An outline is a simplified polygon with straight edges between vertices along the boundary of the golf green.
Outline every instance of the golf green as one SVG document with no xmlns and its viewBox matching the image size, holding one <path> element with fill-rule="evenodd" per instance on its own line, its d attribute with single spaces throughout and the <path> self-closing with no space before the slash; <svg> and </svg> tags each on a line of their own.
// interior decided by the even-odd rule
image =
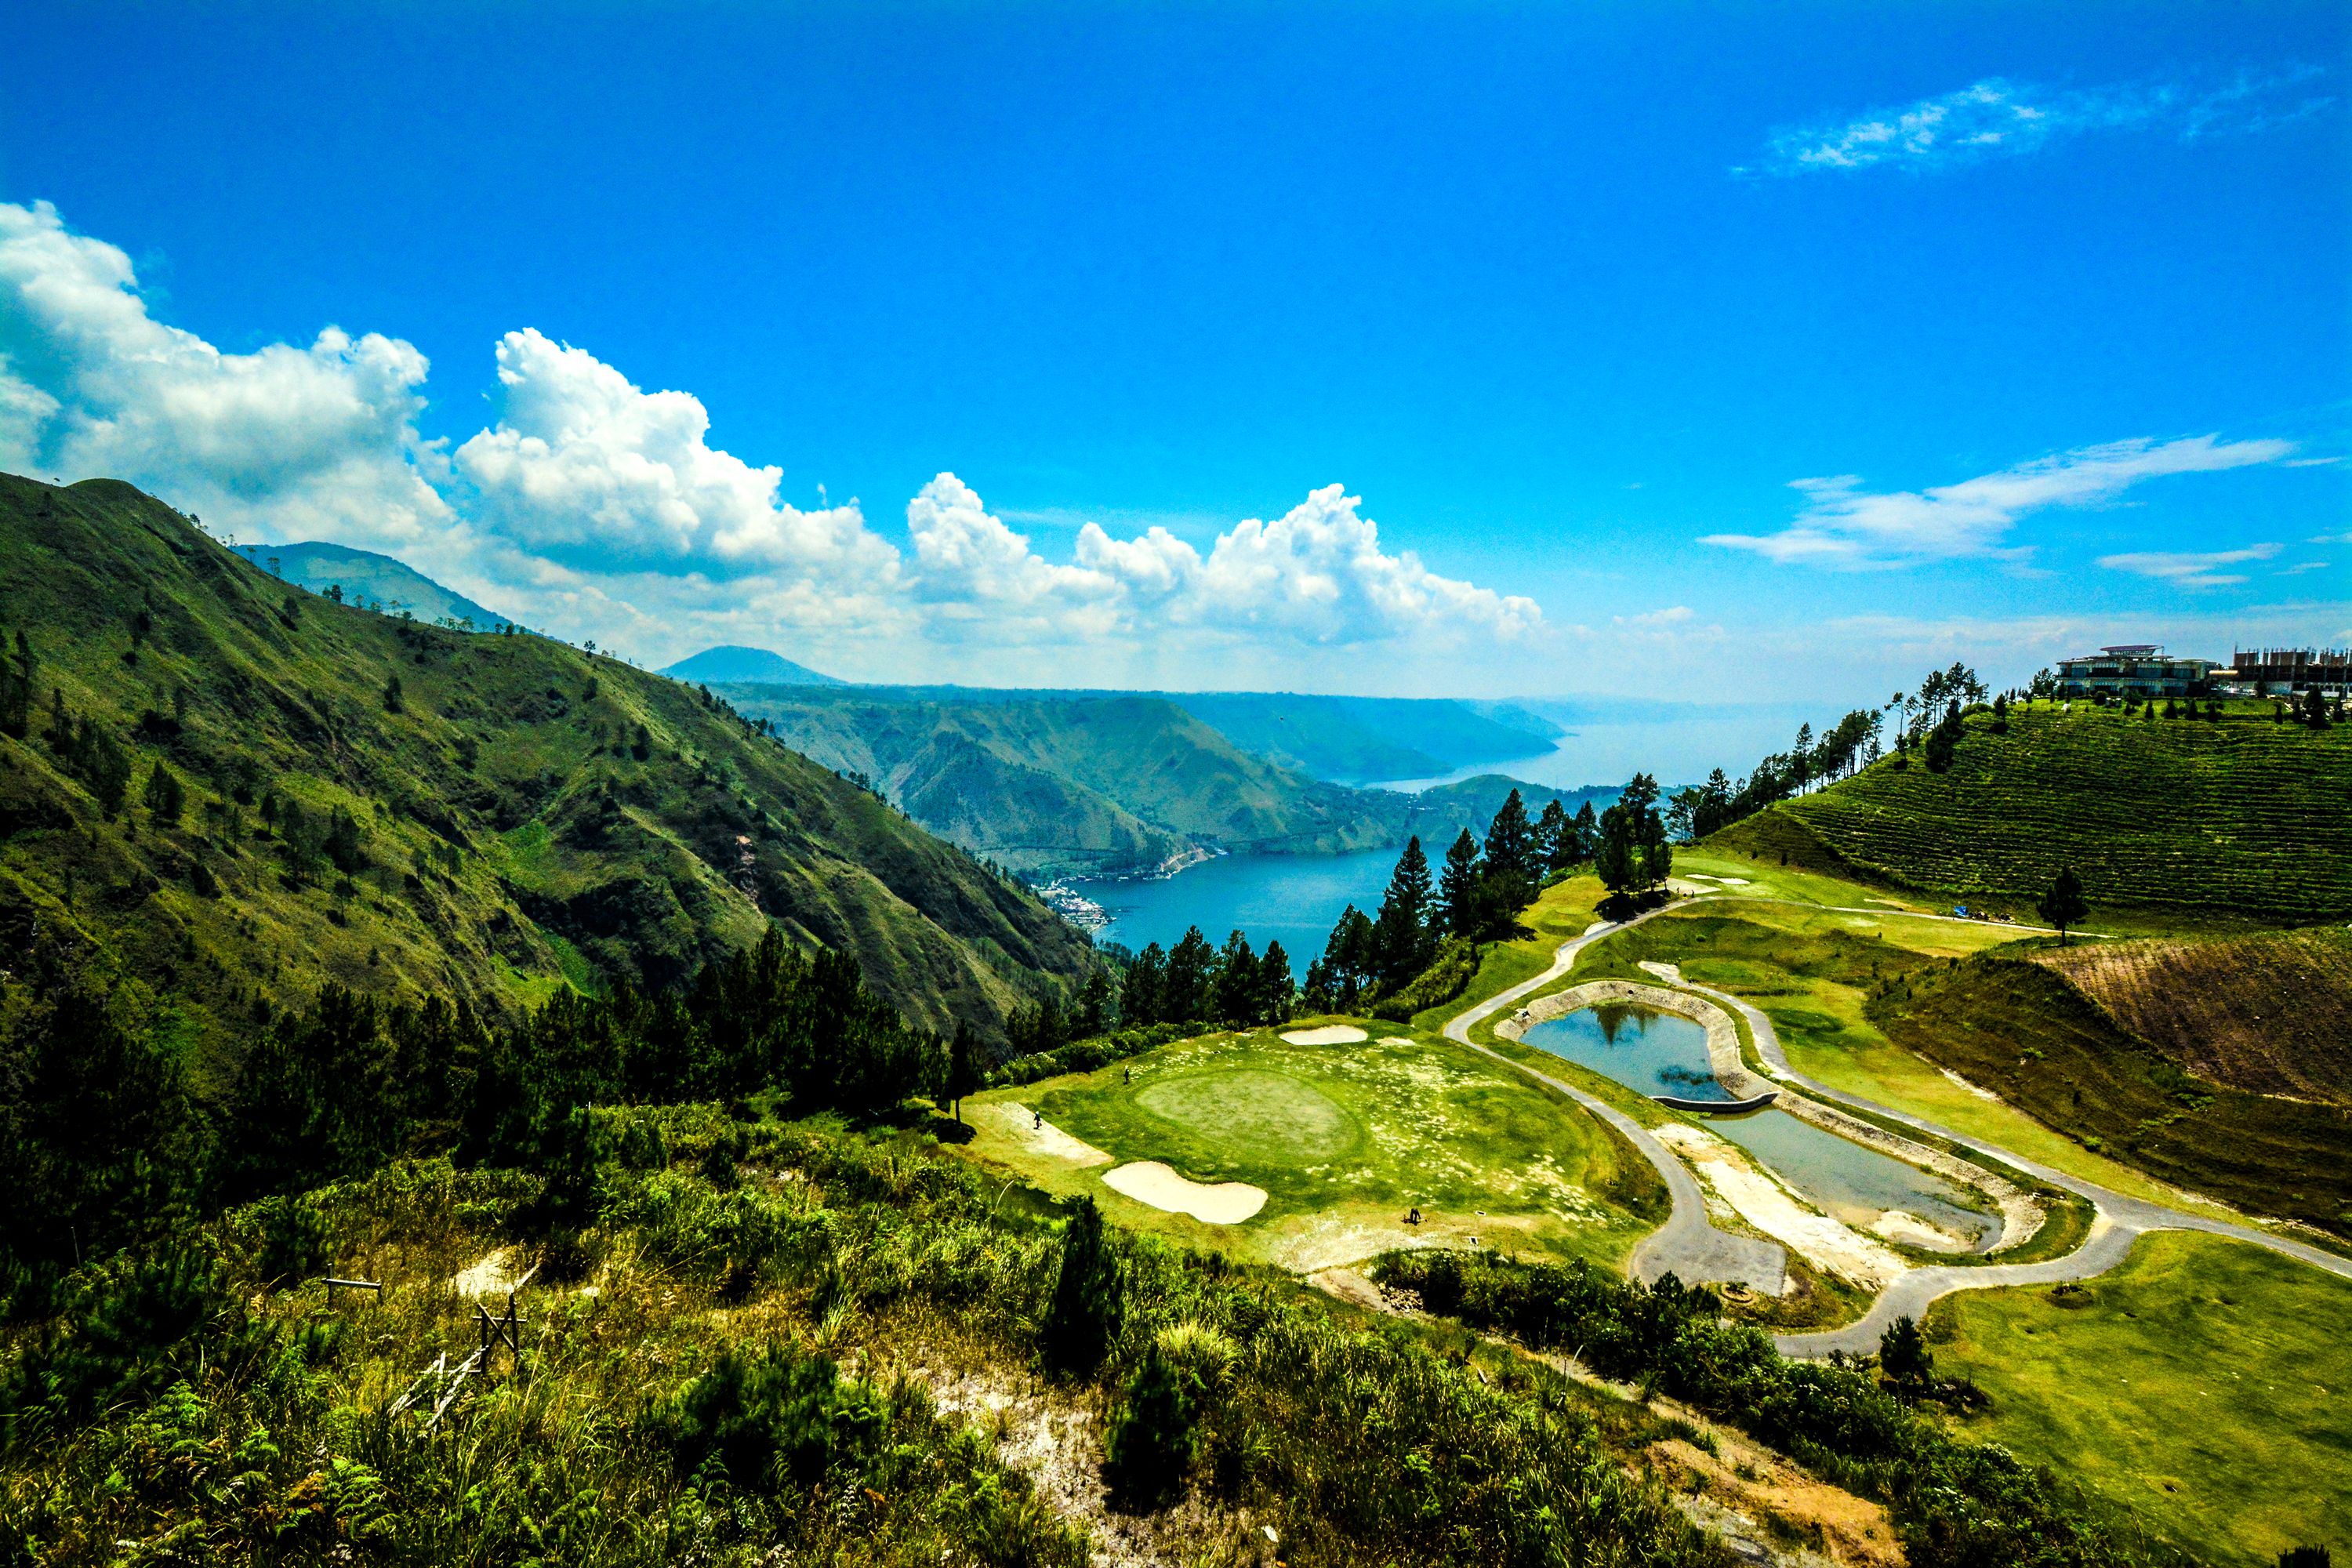
<svg viewBox="0 0 2352 1568">
<path fill-rule="evenodd" d="M 1362 1124 L 1328 1096 L 1296 1077 L 1265 1071 L 1244 1069 L 1193 1073 L 1152 1082 L 1134 1096 L 1139 1108 L 1238 1156 L 1292 1165 L 1329 1161 L 1355 1152 L 1365 1138 Z"/>
</svg>

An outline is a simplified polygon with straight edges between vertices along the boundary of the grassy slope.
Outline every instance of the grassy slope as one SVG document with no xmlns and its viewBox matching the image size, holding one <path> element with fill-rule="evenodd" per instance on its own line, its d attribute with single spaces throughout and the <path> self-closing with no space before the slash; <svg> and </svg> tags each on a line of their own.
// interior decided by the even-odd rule
<svg viewBox="0 0 2352 1568">
<path fill-rule="evenodd" d="M 858 957 L 871 983 L 916 1019 L 936 1028 L 961 1016 L 988 1028 L 1046 973 L 1072 978 L 1089 962 L 1083 942 L 1039 904 L 860 790 L 704 704 L 691 689 L 536 637 L 457 634 L 337 605 L 288 588 L 128 486 L 100 480 L 60 489 L 0 477 L 0 626 L 30 633 L 41 699 L 26 740 L 0 739 L 0 924 L 27 963 L 81 962 L 69 949 L 88 942 L 121 972 L 187 994 L 198 1032 L 259 994 L 299 1005 L 325 980 L 374 991 L 436 990 L 504 1005 L 604 973 L 667 982 L 774 921 Z M 344 885 L 331 868 L 297 880 L 254 805 L 270 789 L 319 819 L 341 806 L 359 821 L 368 867 Z M 131 753 L 131 804 L 110 821 L 46 740 L 52 688 Z M 157 761 L 188 781 L 190 805 L 180 825 L 160 825 L 137 801 Z M 221 886 L 219 898 L 199 896 L 198 860 Z M 134 650 L 131 618 L 144 606 L 152 628 Z M 399 676 L 403 710 L 388 711 L 383 691 Z M 642 761 L 629 744 L 642 724 L 653 743 Z"/>
<path fill-rule="evenodd" d="M 1359 1259 L 1388 1247 L 1478 1237 L 1486 1247 L 1617 1263 L 1654 1220 L 1658 1190 L 1643 1167 L 1595 1123 L 1539 1085 L 1441 1041 L 1381 1044 L 1398 1026 L 1370 1020 L 1373 1039 L 1356 1045 L 1294 1047 L 1267 1033 L 1184 1041 L 1097 1071 L 973 1098 L 965 1110 L 980 1131 L 971 1151 L 1057 1192 L 1092 1193 L 1120 1223 L 1301 1269 Z M 999 1101 L 1042 1110 L 1050 1122 L 1124 1161 L 1160 1159 L 1197 1182 L 1246 1181 L 1268 1191 L 1267 1206 L 1243 1226 L 1210 1226 L 1126 1199 L 1101 1184 L 1103 1167 L 1083 1168 L 1032 1152 L 986 1108 Z M 1401 1222 L 1414 1205 L 1425 1215 L 1417 1229 Z"/>
<path fill-rule="evenodd" d="M 2007 734 L 1994 734 L 1989 714 L 1972 715 L 1951 769 L 1941 774 L 1885 760 L 1844 783 L 1773 808 L 1720 832 L 1707 846 L 1843 876 L 2028 908 L 2068 864 L 2083 878 L 2097 921 L 2102 905 L 2137 906 L 2193 920 L 2233 915 L 2272 921 L 2307 921 L 2352 910 L 2352 726 L 2318 732 L 2272 721 L 2268 705 L 2249 706 L 2219 721 L 2135 720 L 2080 704 L 2070 713 L 2045 705 L 2012 710 Z"/>
<path fill-rule="evenodd" d="M 2123 1267 L 2077 1293 L 2055 1296 L 2044 1289 L 1969 1292 L 1939 1302 L 1929 1321 L 1940 1372 L 1969 1375 L 1992 1395 L 1991 1411 L 1965 1424 L 1969 1436 L 2004 1443 L 2029 1459 L 2060 1466 L 2147 1517 L 2156 1529 L 2224 1563 L 2271 1563 L 2282 1549 L 2304 1542 L 2352 1542 L 2352 1429 L 2342 1418 L 2352 1379 L 2352 1287 L 2257 1247 L 2185 1233 L 2158 1233 L 2141 1241 Z"/>
<path fill-rule="evenodd" d="M 1874 998 L 1869 1017 L 1895 1043 L 1993 1090 L 2038 1120 L 2165 1180 L 2257 1213 L 2283 1215 L 2352 1236 L 2352 1109 L 2274 1099 L 2202 1080 L 2131 1035 L 2047 966 L 2016 959 L 1982 958 L 1927 971 Z"/>
<path fill-rule="evenodd" d="M 2352 1104 L 2352 933 L 2337 928 L 2215 939 L 2107 942 L 2038 951 L 2034 957 L 2059 971 L 2128 1030 L 2200 1075 L 2245 1091 Z"/>
</svg>

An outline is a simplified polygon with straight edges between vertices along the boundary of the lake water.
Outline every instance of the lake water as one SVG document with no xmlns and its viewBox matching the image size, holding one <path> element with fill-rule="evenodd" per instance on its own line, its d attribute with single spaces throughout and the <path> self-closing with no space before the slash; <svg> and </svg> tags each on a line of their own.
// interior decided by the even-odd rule
<svg viewBox="0 0 2352 1568">
<path fill-rule="evenodd" d="M 1570 789 L 1593 784 L 1621 784 L 1636 772 L 1646 772 L 1668 787 L 1702 781 L 1717 766 L 1735 781 L 1751 770 L 1759 757 L 1788 747 L 1800 722 L 1833 718 L 1817 706 L 1785 704 L 1645 704 L 1613 699 L 1606 701 L 1525 704 L 1570 730 L 1549 752 L 1518 759 L 1482 762 L 1434 778 L 1390 781 L 1382 787 L 1412 791 L 1486 773 L 1498 773 L 1527 783 Z"/>
<path fill-rule="evenodd" d="M 1349 902 L 1369 914 L 1375 913 L 1400 851 L 1393 847 L 1338 856 L 1223 856 L 1198 864 L 1167 879 L 1128 880 L 1072 879 L 1069 885 L 1102 907 L 1111 921 L 1096 937 L 1139 951 L 1153 941 L 1171 947 L 1194 924 L 1217 945 L 1235 928 L 1245 932 L 1254 949 L 1262 951 L 1269 940 L 1278 940 L 1290 958 L 1294 975 L 1303 975 L 1307 963 L 1320 956 L 1332 928 Z"/>
<path fill-rule="evenodd" d="M 1532 1026 L 1523 1036 L 1525 1043 L 1581 1065 L 1645 1095 L 1669 1095 L 1686 1100 L 1731 1100 L 1711 1070 L 1704 1026 L 1689 1019 L 1638 1007 L 1608 1005 L 1583 1009 Z"/>
</svg>

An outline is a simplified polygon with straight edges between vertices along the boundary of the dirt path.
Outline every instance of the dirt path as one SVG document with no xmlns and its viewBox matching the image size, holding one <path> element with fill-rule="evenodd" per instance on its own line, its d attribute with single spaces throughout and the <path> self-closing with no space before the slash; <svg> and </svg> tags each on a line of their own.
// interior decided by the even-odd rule
<svg viewBox="0 0 2352 1568">
<path fill-rule="evenodd" d="M 1646 1284 L 1671 1271 L 1684 1282 L 1736 1282 L 1776 1296 L 1784 1289 L 1787 1254 L 1780 1243 L 1719 1230 L 1708 1219 L 1704 1194 L 1692 1173 L 1654 1135 L 1616 1108 L 1578 1088 L 1471 1041 L 1471 1027 L 1569 973 L 1585 946 L 1675 906 L 1668 905 L 1621 923 L 1597 922 L 1559 948 L 1553 963 L 1540 973 L 1465 1010 L 1444 1024 L 1444 1037 L 1562 1092 L 1622 1134 L 1651 1164 L 1668 1186 L 1672 1206 L 1667 1221 L 1635 1247 L 1630 1271 Z"/>
</svg>

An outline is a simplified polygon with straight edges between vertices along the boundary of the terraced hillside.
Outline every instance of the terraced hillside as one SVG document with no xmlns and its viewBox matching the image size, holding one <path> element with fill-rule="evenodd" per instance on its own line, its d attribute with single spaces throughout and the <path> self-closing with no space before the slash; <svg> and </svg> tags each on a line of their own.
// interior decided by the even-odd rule
<svg viewBox="0 0 2352 1568">
<path fill-rule="evenodd" d="M 60 488 L 0 476 L 0 634 L 8 643 L 0 690 L 0 939 L 16 971 L 90 966 L 180 997 L 189 1034 L 216 1037 L 261 1002 L 306 1006 L 326 980 L 377 994 L 431 992 L 499 1006 L 612 974 L 667 984 L 779 922 L 797 937 L 852 953 L 876 988 L 922 1025 L 997 1029 L 1010 1007 L 1094 962 L 1086 942 L 1026 892 L 688 687 L 532 636 L 460 633 L 337 605 L 278 581 L 154 500 L 111 480 Z"/>
<path fill-rule="evenodd" d="M 2126 1029 L 2203 1077 L 2251 1092 L 2352 1105 L 2352 931 L 2331 927 L 2214 939 L 2104 942 L 2037 952 L 2035 958 L 2063 974 Z"/>
<path fill-rule="evenodd" d="M 2006 733 L 1998 733 L 1989 711 L 1970 715 L 1950 769 L 1940 773 L 1889 758 L 1832 787 L 1778 805 L 1723 830 L 1711 843 L 1734 851 L 1927 891 L 2031 905 L 2063 866 L 2075 868 L 2093 905 L 2160 908 L 2189 915 L 2234 914 L 2298 923 L 2352 912 L 2352 726 L 2318 731 L 2273 721 L 2268 705 L 2249 705 L 2221 720 L 2145 720 L 2077 704 L 2072 713 L 2043 705 L 2011 710 Z"/>
<path fill-rule="evenodd" d="M 2205 1079 L 2123 1027 L 2060 974 L 2043 964 L 2015 958 L 1981 955 L 1892 977 L 1870 996 L 1866 1016 L 1892 1042 L 1997 1094 L 2048 1126 L 2165 1181 L 2257 1214 L 2291 1217 L 2352 1239 L 2352 1107 L 2272 1098 Z"/>
</svg>

